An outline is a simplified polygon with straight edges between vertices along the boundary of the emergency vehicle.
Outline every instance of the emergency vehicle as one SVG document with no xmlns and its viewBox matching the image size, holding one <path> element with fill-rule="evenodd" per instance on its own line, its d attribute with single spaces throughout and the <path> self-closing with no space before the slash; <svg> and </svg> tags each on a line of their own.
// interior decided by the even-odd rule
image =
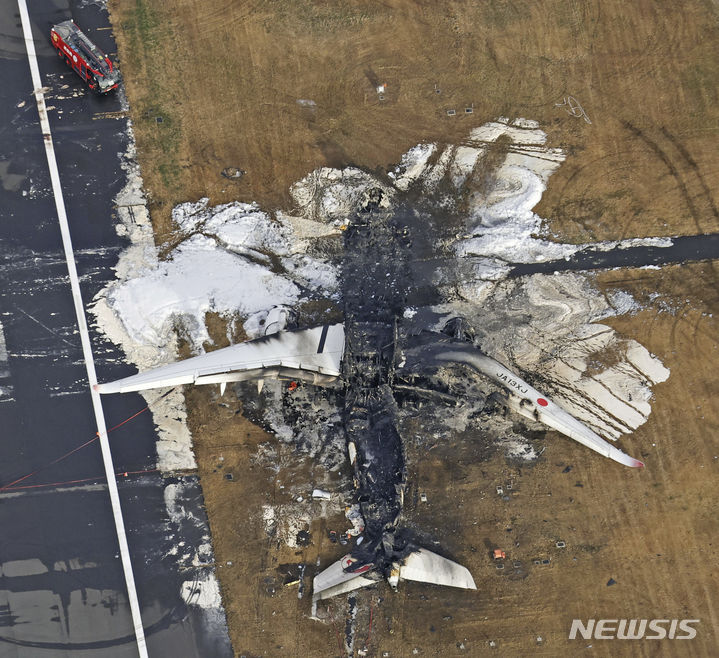
<svg viewBox="0 0 719 658">
<path fill-rule="evenodd" d="M 60 57 L 88 84 L 89 88 L 101 94 L 107 93 L 118 86 L 119 80 L 119 73 L 114 69 L 111 61 L 77 26 L 72 20 L 67 20 L 52 27 L 51 32 L 52 43 Z"/>
</svg>

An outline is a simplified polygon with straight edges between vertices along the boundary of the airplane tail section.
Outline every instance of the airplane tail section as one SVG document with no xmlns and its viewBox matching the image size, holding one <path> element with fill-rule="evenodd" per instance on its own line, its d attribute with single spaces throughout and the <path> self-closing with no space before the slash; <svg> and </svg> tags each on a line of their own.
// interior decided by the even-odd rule
<svg viewBox="0 0 719 658">
<path fill-rule="evenodd" d="M 348 554 L 319 573 L 313 580 L 313 616 L 315 616 L 317 601 L 329 598 L 374 584 L 384 575 L 392 587 L 396 588 L 401 581 L 413 581 L 458 588 L 476 590 L 476 586 L 472 576 L 467 568 L 424 548 L 417 548 L 402 558 L 398 558 L 383 569 L 379 564 L 363 564 Z"/>
</svg>

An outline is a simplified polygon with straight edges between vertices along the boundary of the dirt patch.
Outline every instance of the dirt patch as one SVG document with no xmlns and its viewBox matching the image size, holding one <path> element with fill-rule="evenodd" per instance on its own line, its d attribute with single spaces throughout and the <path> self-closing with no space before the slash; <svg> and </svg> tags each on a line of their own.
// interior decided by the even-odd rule
<svg viewBox="0 0 719 658">
<path fill-rule="evenodd" d="M 425 140 L 460 144 L 472 128 L 501 115 L 537 118 L 551 143 L 568 152 L 536 210 L 562 239 L 576 242 L 719 231 L 717 146 L 719 70 L 715 64 L 719 33 L 716 11 L 709 3 L 543 2 L 433 3 L 296 0 L 199 3 L 188 0 L 139 0 L 110 4 L 157 241 L 171 239 L 170 210 L 177 203 L 209 195 L 213 204 L 237 199 L 290 210 L 289 186 L 317 166 L 353 164 L 382 173 L 412 145 Z M 464 436 L 461 449 L 447 436 L 428 451 L 407 441 L 407 518 L 473 573 L 479 588 L 476 594 L 409 584 L 393 595 L 386 586 L 357 594 L 356 649 L 366 643 L 374 655 L 479 655 L 493 644 L 504 654 L 573 655 L 588 642 L 566 640 L 572 618 L 701 618 L 690 653 L 709 656 L 717 645 L 716 518 L 719 413 L 716 381 L 719 296 L 715 262 L 663 269 L 607 272 L 598 277 L 604 287 L 629 291 L 646 310 L 608 322 L 619 332 L 644 344 L 671 369 L 671 379 L 657 387 L 653 415 L 626 443 L 648 464 L 643 472 L 628 471 L 550 432 L 542 460 L 532 469 L 522 469 Z M 350 471 L 329 472 L 245 420 L 239 399 L 212 388 L 189 390 L 187 402 L 233 644 L 238 655 L 340 655 L 347 609 L 345 599 L 332 602 L 327 624 L 308 621 L 310 577 L 346 551 L 326 535 L 346 525 L 339 498 L 325 511 L 306 503 L 310 544 L 291 548 L 269 530 L 261 511 L 266 504 L 296 511 L 298 493 L 316 484 L 342 490 Z M 303 599 L 285 566 L 305 563 Z M 593 651 L 606 655 L 634 651 L 619 643 L 594 643 Z M 494 546 L 509 551 L 504 570 L 498 570 L 488 556 Z M 673 654 L 678 650 L 668 641 L 638 650 Z M 214 318 L 211 334 L 218 345 L 228 333 Z M 270 464 L 256 460 L 264 444 L 274 445 Z M 585 116 L 569 114 L 568 94 L 581 104 Z M 229 167 L 246 172 L 236 179 L 221 175 Z M 308 316 L 336 310 L 305 308 Z"/>
</svg>

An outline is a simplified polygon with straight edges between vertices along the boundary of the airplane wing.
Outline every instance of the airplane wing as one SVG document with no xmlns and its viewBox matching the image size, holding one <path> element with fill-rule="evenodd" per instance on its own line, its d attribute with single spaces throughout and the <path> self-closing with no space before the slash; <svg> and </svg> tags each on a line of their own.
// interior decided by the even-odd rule
<svg viewBox="0 0 719 658">
<path fill-rule="evenodd" d="M 416 367 L 420 364 L 426 366 L 433 362 L 435 365 L 456 363 L 463 364 L 488 377 L 504 388 L 509 394 L 508 403 L 512 410 L 530 419 L 541 422 L 604 456 L 629 467 L 644 467 L 643 462 L 633 458 L 609 443 L 584 424 L 530 385 L 500 363 L 471 345 L 446 341 L 439 341 L 408 350 L 405 354 L 410 367 Z"/>
<path fill-rule="evenodd" d="M 277 378 L 302 380 L 317 384 L 326 384 L 336 379 L 340 373 L 340 366 L 344 350 L 344 328 L 342 323 L 295 331 L 284 331 L 163 366 L 112 382 L 97 385 L 96 390 L 102 394 L 121 393 L 156 388 L 167 388 L 189 383 L 200 384 L 220 383 Z"/>
</svg>

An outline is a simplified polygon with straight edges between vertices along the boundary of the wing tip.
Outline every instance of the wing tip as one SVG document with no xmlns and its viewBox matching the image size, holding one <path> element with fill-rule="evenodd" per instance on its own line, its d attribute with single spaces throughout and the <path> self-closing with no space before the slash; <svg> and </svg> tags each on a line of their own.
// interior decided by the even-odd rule
<svg viewBox="0 0 719 658">
<path fill-rule="evenodd" d="M 621 464 L 631 468 L 637 468 L 641 469 L 645 467 L 645 464 L 641 461 L 630 456 L 618 449 L 612 449 L 607 456 L 613 460 Z"/>
</svg>

